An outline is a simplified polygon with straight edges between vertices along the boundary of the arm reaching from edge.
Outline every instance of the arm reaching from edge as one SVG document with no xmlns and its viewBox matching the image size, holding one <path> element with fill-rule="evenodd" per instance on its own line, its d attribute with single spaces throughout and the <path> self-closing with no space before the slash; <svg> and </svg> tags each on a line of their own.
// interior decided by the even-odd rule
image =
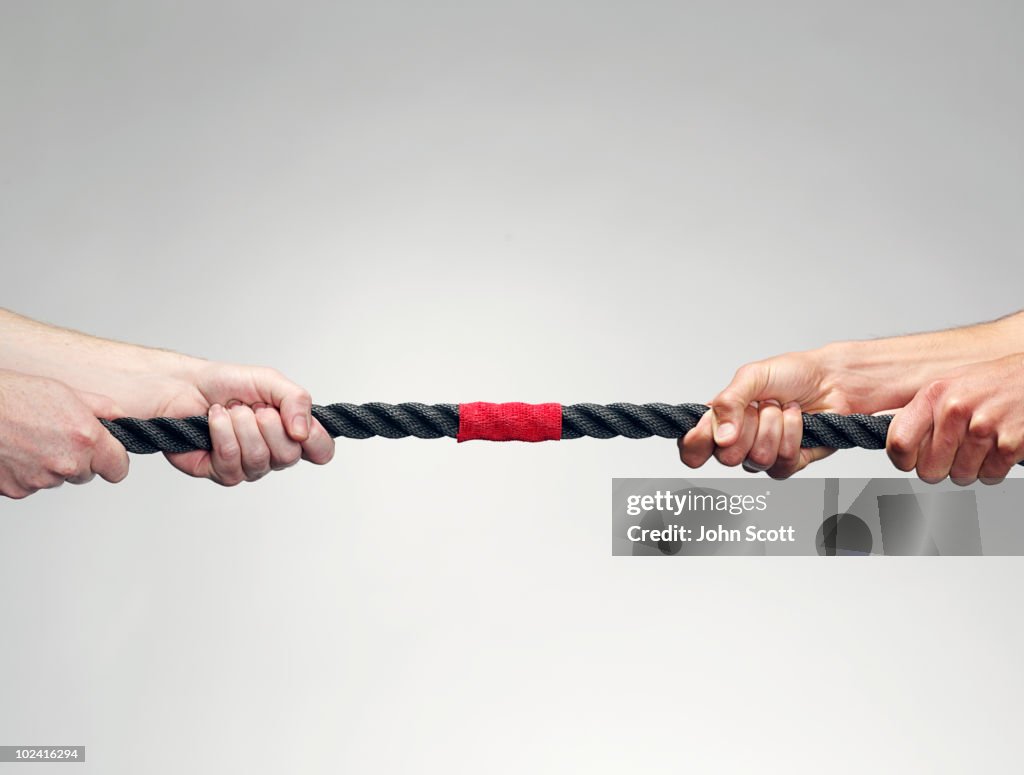
<svg viewBox="0 0 1024 775">
<path fill-rule="evenodd" d="M 1002 358 L 1024 348 L 1024 313 L 1018 313 L 987 323 L 942 331 L 874 340 L 837 342 L 815 350 L 782 355 L 741 366 L 728 386 L 708 403 L 713 409 L 679 442 L 680 458 L 689 467 L 700 467 L 713 455 L 725 466 L 741 465 L 749 471 L 766 471 L 775 478 L 785 478 L 833 452 L 827 448 L 801 449 L 800 411 L 875 414 L 895 410 L 907 404 L 920 389 L 953 370 L 974 363 Z"/>
<path fill-rule="evenodd" d="M 205 477 L 227 486 L 258 479 L 270 471 L 288 467 L 302 458 L 321 465 L 333 457 L 334 441 L 311 415 L 312 400 L 308 392 L 273 369 L 213 362 L 168 351 L 108 340 L 44 324 L 0 309 L 0 368 L 60 381 L 78 391 L 109 397 L 121 414 L 141 417 L 209 415 L 214 450 L 166 455 L 171 464 L 192 476 Z"/>
</svg>

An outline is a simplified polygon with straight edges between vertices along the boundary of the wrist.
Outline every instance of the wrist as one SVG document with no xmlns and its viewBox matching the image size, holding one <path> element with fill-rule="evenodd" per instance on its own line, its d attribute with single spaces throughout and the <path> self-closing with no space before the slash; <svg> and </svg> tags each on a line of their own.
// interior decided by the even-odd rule
<svg viewBox="0 0 1024 775">
<path fill-rule="evenodd" d="M 953 370 L 974 363 L 1003 357 L 1017 349 L 1017 334 L 1022 322 L 1014 317 L 981 325 L 936 332 L 871 340 L 842 341 L 829 344 L 816 351 L 827 371 L 864 412 L 902 407 L 923 387 Z"/>
<path fill-rule="evenodd" d="M 109 396 L 130 416 L 143 417 L 162 415 L 177 397 L 195 390 L 199 374 L 206 360 L 166 350 L 116 343 L 111 343 L 97 352 L 91 364 L 84 362 L 69 363 L 59 369 L 55 377 L 76 388 Z"/>
<path fill-rule="evenodd" d="M 888 339 L 839 341 L 823 346 L 817 352 L 834 387 L 848 397 L 851 405 L 858 411 L 868 413 L 902 407 L 927 383 L 959 363 L 938 341 L 923 341 L 917 337 L 897 337 Z"/>
<path fill-rule="evenodd" d="M 175 381 L 195 384 L 202 370 L 210 362 L 205 359 L 165 350 L 152 350 L 148 363 L 143 363 L 143 369 L 149 373 L 159 375 Z"/>
</svg>

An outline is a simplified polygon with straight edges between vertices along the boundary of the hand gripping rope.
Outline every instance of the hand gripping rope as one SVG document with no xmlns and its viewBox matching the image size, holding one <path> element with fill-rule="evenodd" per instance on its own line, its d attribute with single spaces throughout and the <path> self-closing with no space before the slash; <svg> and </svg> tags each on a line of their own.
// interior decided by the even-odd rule
<svg viewBox="0 0 1024 775">
<path fill-rule="evenodd" d="M 702 404 L 577 404 L 475 403 L 458 404 L 382 403 L 353 404 L 343 403 L 313 407 L 312 413 L 331 436 L 364 439 L 376 436 L 391 438 L 455 438 L 460 442 L 474 440 L 534 442 L 585 437 L 605 439 L 614 437 L 641 438 L 653 437 L 680 438 L 695 426 L 708 407 Z M 159 452 L 176 453 L 211 449 L 207 417 L 198 416 L 181 419 L 172 418 L 100 420 L 129 452 L 144 454 Z M 818 414 L 803 414 L 802 447 L 883 449 L 892 416 Z"/>
</svg>

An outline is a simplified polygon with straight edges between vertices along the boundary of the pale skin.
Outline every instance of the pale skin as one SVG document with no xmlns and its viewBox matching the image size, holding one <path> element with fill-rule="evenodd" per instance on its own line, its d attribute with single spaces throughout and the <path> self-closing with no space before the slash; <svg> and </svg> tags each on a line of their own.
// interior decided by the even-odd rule
<svg viewBox="0 0 1024 775">
<path fill-rule="evenodd" d="M 894 414 L 887 439 L 887 453 L 897 469 L 916 472 L 922 480 L 935 483 L 948 477 L 958 485 L 1000 483 L 1024 454 L 1024 312 L 990 322 L 951 330 L 876 340 L 832 343 L 816 350 L 788 353 L 740 367 L 730 384 L 709 402 L 711 409 L 679 443 L 680 458 L 688 467 L 700 467 L 713 456 L 722 463 L 784 479 L 835 451 L 828 448 L 801 448 L 802 412 Z"/>
<path fill-rule="evenodd" d="M 170 463 L 183 472 L 228 486 L 259 479 L 271 471 L 290 467 L 302 459 L 321 465 L 333 458 L 334 441 L 311 415 L 312 400 L 308 392 L 273 369 L 214 362 L 167 351 L 107 340 L 40 323 L 5 310 L 0 310 L 0 495 L 17 499 L 66 482 L 82 484 L 98 476 L 114 483 L 128 474 L 128 455 L 99 422 L 98 418 L 208 415 L 213 450 L 165 455 Z"/>
</svg>

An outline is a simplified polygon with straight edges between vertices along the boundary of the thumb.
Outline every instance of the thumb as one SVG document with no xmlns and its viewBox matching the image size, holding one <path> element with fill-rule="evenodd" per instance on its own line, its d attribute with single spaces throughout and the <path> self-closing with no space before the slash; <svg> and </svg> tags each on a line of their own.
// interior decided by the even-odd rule
<svg viewBox="0 0 1024 775">
<path fill-rule="evenodd" d="M 129 458 L 126 449 L 111 435 L 105 432 L 101 437 L 94 450 L 91 462 L 91 469 L 108 482 L 115 483 L 122 481 L 127 475 L 129 471 Z"/>
<path fill-rule="evenodd" d="M 104 431 L 93 451 L 90 469 L 107 481 L 115 483 L 119 482 L 127 476 L 129 469 L 129 459 L 126 449 L 111 435 Z M 87 391 L 75 390 L 76 395 L 95 417 L 105 419 L 114 419 L 125 416 L 125 412 L 110 397 Z"/>
<path fill-rule="evenodd" d="M 713 434 L 716 445 L 723 447 L 730 446 L 740 438 L 746 409 L 749 404 L 763 396 L 763 392 L 768 386 L 770 374 L 768 367 L 758 363 L 744 365 L 736 373 L 730 384 L 711 401 Z"/>
<path fill-rule="evenodd" d="M 75 390 L 77 396 L 89 409 L 95 417 L 110 420 L 124 417 L 125 413 L 115 401 L 107 396 L 87 391 Z"/>
<path fill-rule="evenodd" d="M 257 388 L 279 412 L 287 433 L 293 441 L 304 442 L 309 438 L 312 426 L 312 401 L 309 392 L 273 369 L 260 369 L 257 374 Z"/>
</svg>

